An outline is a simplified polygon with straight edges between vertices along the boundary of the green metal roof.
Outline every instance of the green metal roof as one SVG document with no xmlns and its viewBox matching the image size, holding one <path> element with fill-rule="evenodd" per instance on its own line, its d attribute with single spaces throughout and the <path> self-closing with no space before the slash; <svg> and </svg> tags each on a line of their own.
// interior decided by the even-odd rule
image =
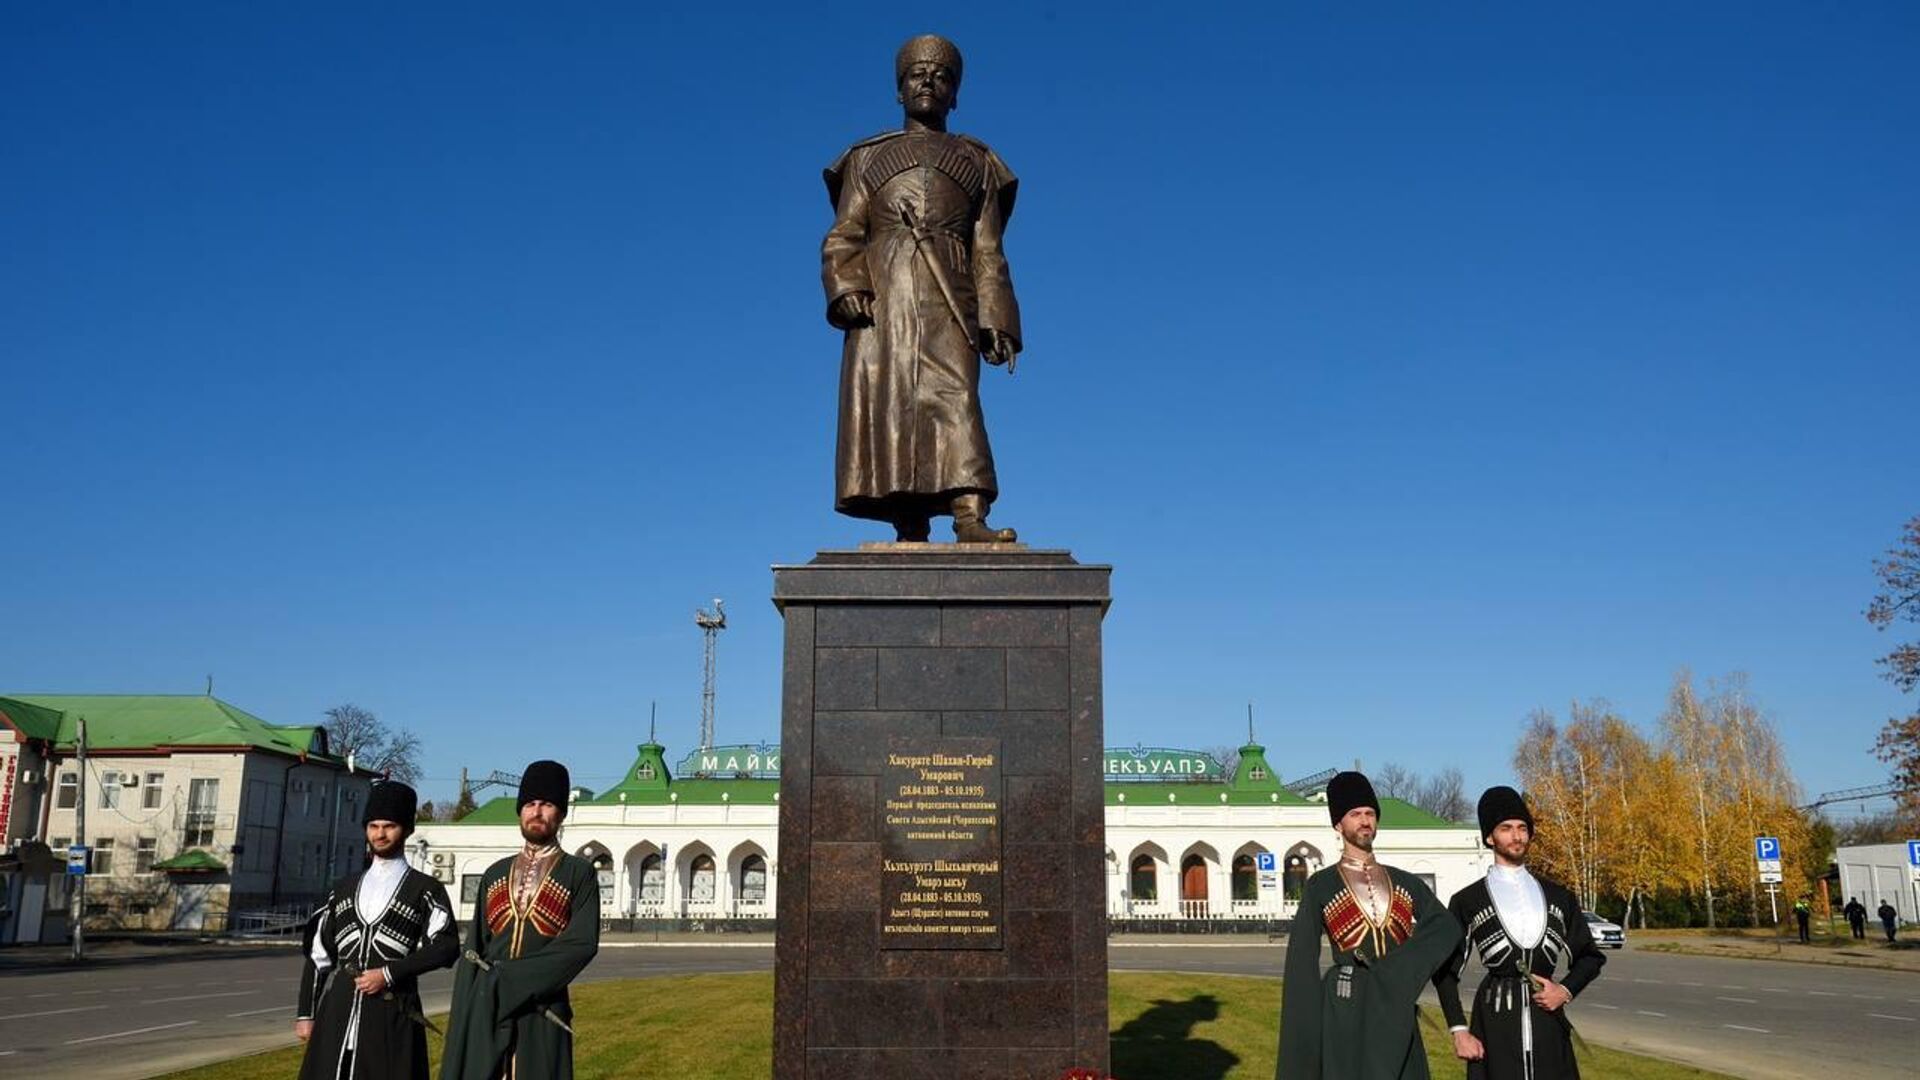
<svg viewBox="0 0 1920 1080">
<path fill-rule="evenodd" d="M 27 738 L 52 741 L 57 738 L 63 717 L 59 711 L 32 704 L 15 698 L 0 697 L 0 722 L 11 726 Z"/>
<path fill-rule="evenodd" d="M 155 870 L 171 872 L 226 872 L 227 866 L 212 855 L 201 849 L 195 848 L 172 857 L 152 864 Z"/>
<path fill-rule="evenodd" d="M 219 699 L 205 695 L 64 695 L 18 694 L 0 698 L 0 710 L 17 724 L 22 720 L 8 704 L 23 703 L 43 714 L 27 721 L 43 729 L 48 726 L 47 713 L 59 717 L 49 738 L 63 749 L 71 749 L 76 739 L 78 718 L 87 719 L 89 750 L 99 751 L 238 746 L 291 756 L 306 755 L 337 763 L 342 759 L 315 751 L 321 739 L 316 725 L 275 725 Z"/>
<path fill-rule="evenodd" d="M 1404 829 L 1409 828 L 1434 828 L 1457 829 L 1462 827 L 1461 823 L 1450 822 L 1403 800 L 1395 798 L 1381 798 L 1380 828 Z"/>
</svg>

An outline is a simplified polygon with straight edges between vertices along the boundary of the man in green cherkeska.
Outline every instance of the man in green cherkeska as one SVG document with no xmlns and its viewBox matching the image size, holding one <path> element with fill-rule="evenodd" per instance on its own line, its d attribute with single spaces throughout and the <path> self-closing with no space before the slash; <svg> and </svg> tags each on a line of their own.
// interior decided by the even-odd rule
<svg viewBox="0 0 1920 1080">
<path fill-rule="evenodd" d="M 536 761 L 523 774 L 517 802 L 524 849 L 490 867 L 482 877 L 457 977 L 440 1080 L 569 1080 L 573 1075 L 572 1013 L 566 988 L 598 952 L 599 898 L 596 875 L 589 861 L 562 852 L 557 836 L 567 808 L 570 783 L 566 767 L 555 761 Z"/>
<path fill-rule="evenodd" d="M 1284 976 L 1278 1080 L 1427 1080 L 1430 1074 L 1417 1026 L 1416 998 L 1462 938 L 1461 928 L 1428 887 L 1411 874 L 1378 863 L 1372 852 L 1380 808 L 1369 780 L 1358 772 L 1341 772 L 1330 781 L 1326 792 L 1330 816 L 1344 843 L 1339 863 L 1316 873 L 1307 880 L 1292 925 Z M 1322 976 L 1319 963 L 1323 936 L 1333 944 L 1333 965 Z"/>
</svg>

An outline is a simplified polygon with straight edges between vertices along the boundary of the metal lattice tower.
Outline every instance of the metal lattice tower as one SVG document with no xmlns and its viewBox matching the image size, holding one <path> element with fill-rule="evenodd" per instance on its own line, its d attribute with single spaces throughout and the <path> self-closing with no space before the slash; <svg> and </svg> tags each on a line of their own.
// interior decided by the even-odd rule
<svg viewBox="0 0 1920 1080">
<path fill-rule="evenodd" d="M 703 679 L 700 736 L 700 749 L 708 749 L 714 745 L 715 731 L 715 674 L 717 639 L 720 631 L 726 628 L 723 599 L 714 598 L 712 611 L 696 610 L 695 621 L 704 634 Z"/>
</svg>

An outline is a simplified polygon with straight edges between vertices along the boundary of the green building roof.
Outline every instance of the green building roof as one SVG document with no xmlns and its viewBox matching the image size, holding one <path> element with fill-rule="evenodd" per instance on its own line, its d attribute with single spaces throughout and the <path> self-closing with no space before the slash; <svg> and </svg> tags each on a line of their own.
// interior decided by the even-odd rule
<svg viewBox="0 0 1920 1080">
<path fill-rule="evenodd" d="M 1458 823 L 1448 821 L 1410 803 L 1396 798 L 1381 798 L 1380 828 L 1406 829 L 1435 828 L 1457 829 L 1463 827 Z"/>
<path fill-rule="evenodd" d="M 153 864 L 153 869 L 166 872 L 190 872 L 213 873 L 226 872 L 227 866 L 215 857 L 202 849 L 195 848 Z"/>
<path fill-rule="evenodd" d="M 87 720 L 87 744 L 90 751 L 214 748 L 238 748 L 264 751 L 292 757 L 306 756 L 337 763 L 342 760 L 326 752 L 325 732 L 319 725 L 276 725 L 209 695 L 68 695 L 18 694 L 0 697 L 0 718 L 31 738 L 46 739 L 65 751 L 73 747 L 77 738 L 77 720 Z"/>
</svg>

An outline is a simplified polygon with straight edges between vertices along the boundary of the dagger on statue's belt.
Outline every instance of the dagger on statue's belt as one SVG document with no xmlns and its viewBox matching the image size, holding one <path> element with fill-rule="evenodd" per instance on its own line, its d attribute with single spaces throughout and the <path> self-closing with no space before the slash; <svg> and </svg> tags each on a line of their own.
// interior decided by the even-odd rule
<svg viewBox="0 0 1920 1080">
<path fill-rule="evenodd" d="M 417 996 L 403 1000 L 396 995 L 391 988 L 391 981 L 385 987 L 377 996 L 383 1000 L 395 1004 L 406 1018 L 437 1034 L 444 1034 L 423 1012 Z M 351 979 L 355 980 L 367 970 L 355 964 L 348 964 L 342 966 L 342 974 Z"/>
<path fill-rule="evenodd" d="M 902 221 L 913 234 L 915 249 L 936 285 L 967 343 L 976 355 L 982 354 L 981 344 L 969 328 L 946 275 L 946 269 L 928 248 L 927 242 L 935 232 L 918 222 L 911 206 L 902 206 L 901 211 Z M 1009 373 L 1013 374 L 1015 359 L 1010 359 L 1007 364 Z"/>
<path fill-rule="evenodd" d="M 564 1020 L 549 1006 L 542 1005 L 537 1008 L 538 1013 L 572 1036 L 574 1032 L 568 1023 Z M 483 958 L 472 948 L 464 950 L 463 959 L 473 963 L 479 971 L 486 972 L 493 970 L 494 965 Z"/>
</svg>

